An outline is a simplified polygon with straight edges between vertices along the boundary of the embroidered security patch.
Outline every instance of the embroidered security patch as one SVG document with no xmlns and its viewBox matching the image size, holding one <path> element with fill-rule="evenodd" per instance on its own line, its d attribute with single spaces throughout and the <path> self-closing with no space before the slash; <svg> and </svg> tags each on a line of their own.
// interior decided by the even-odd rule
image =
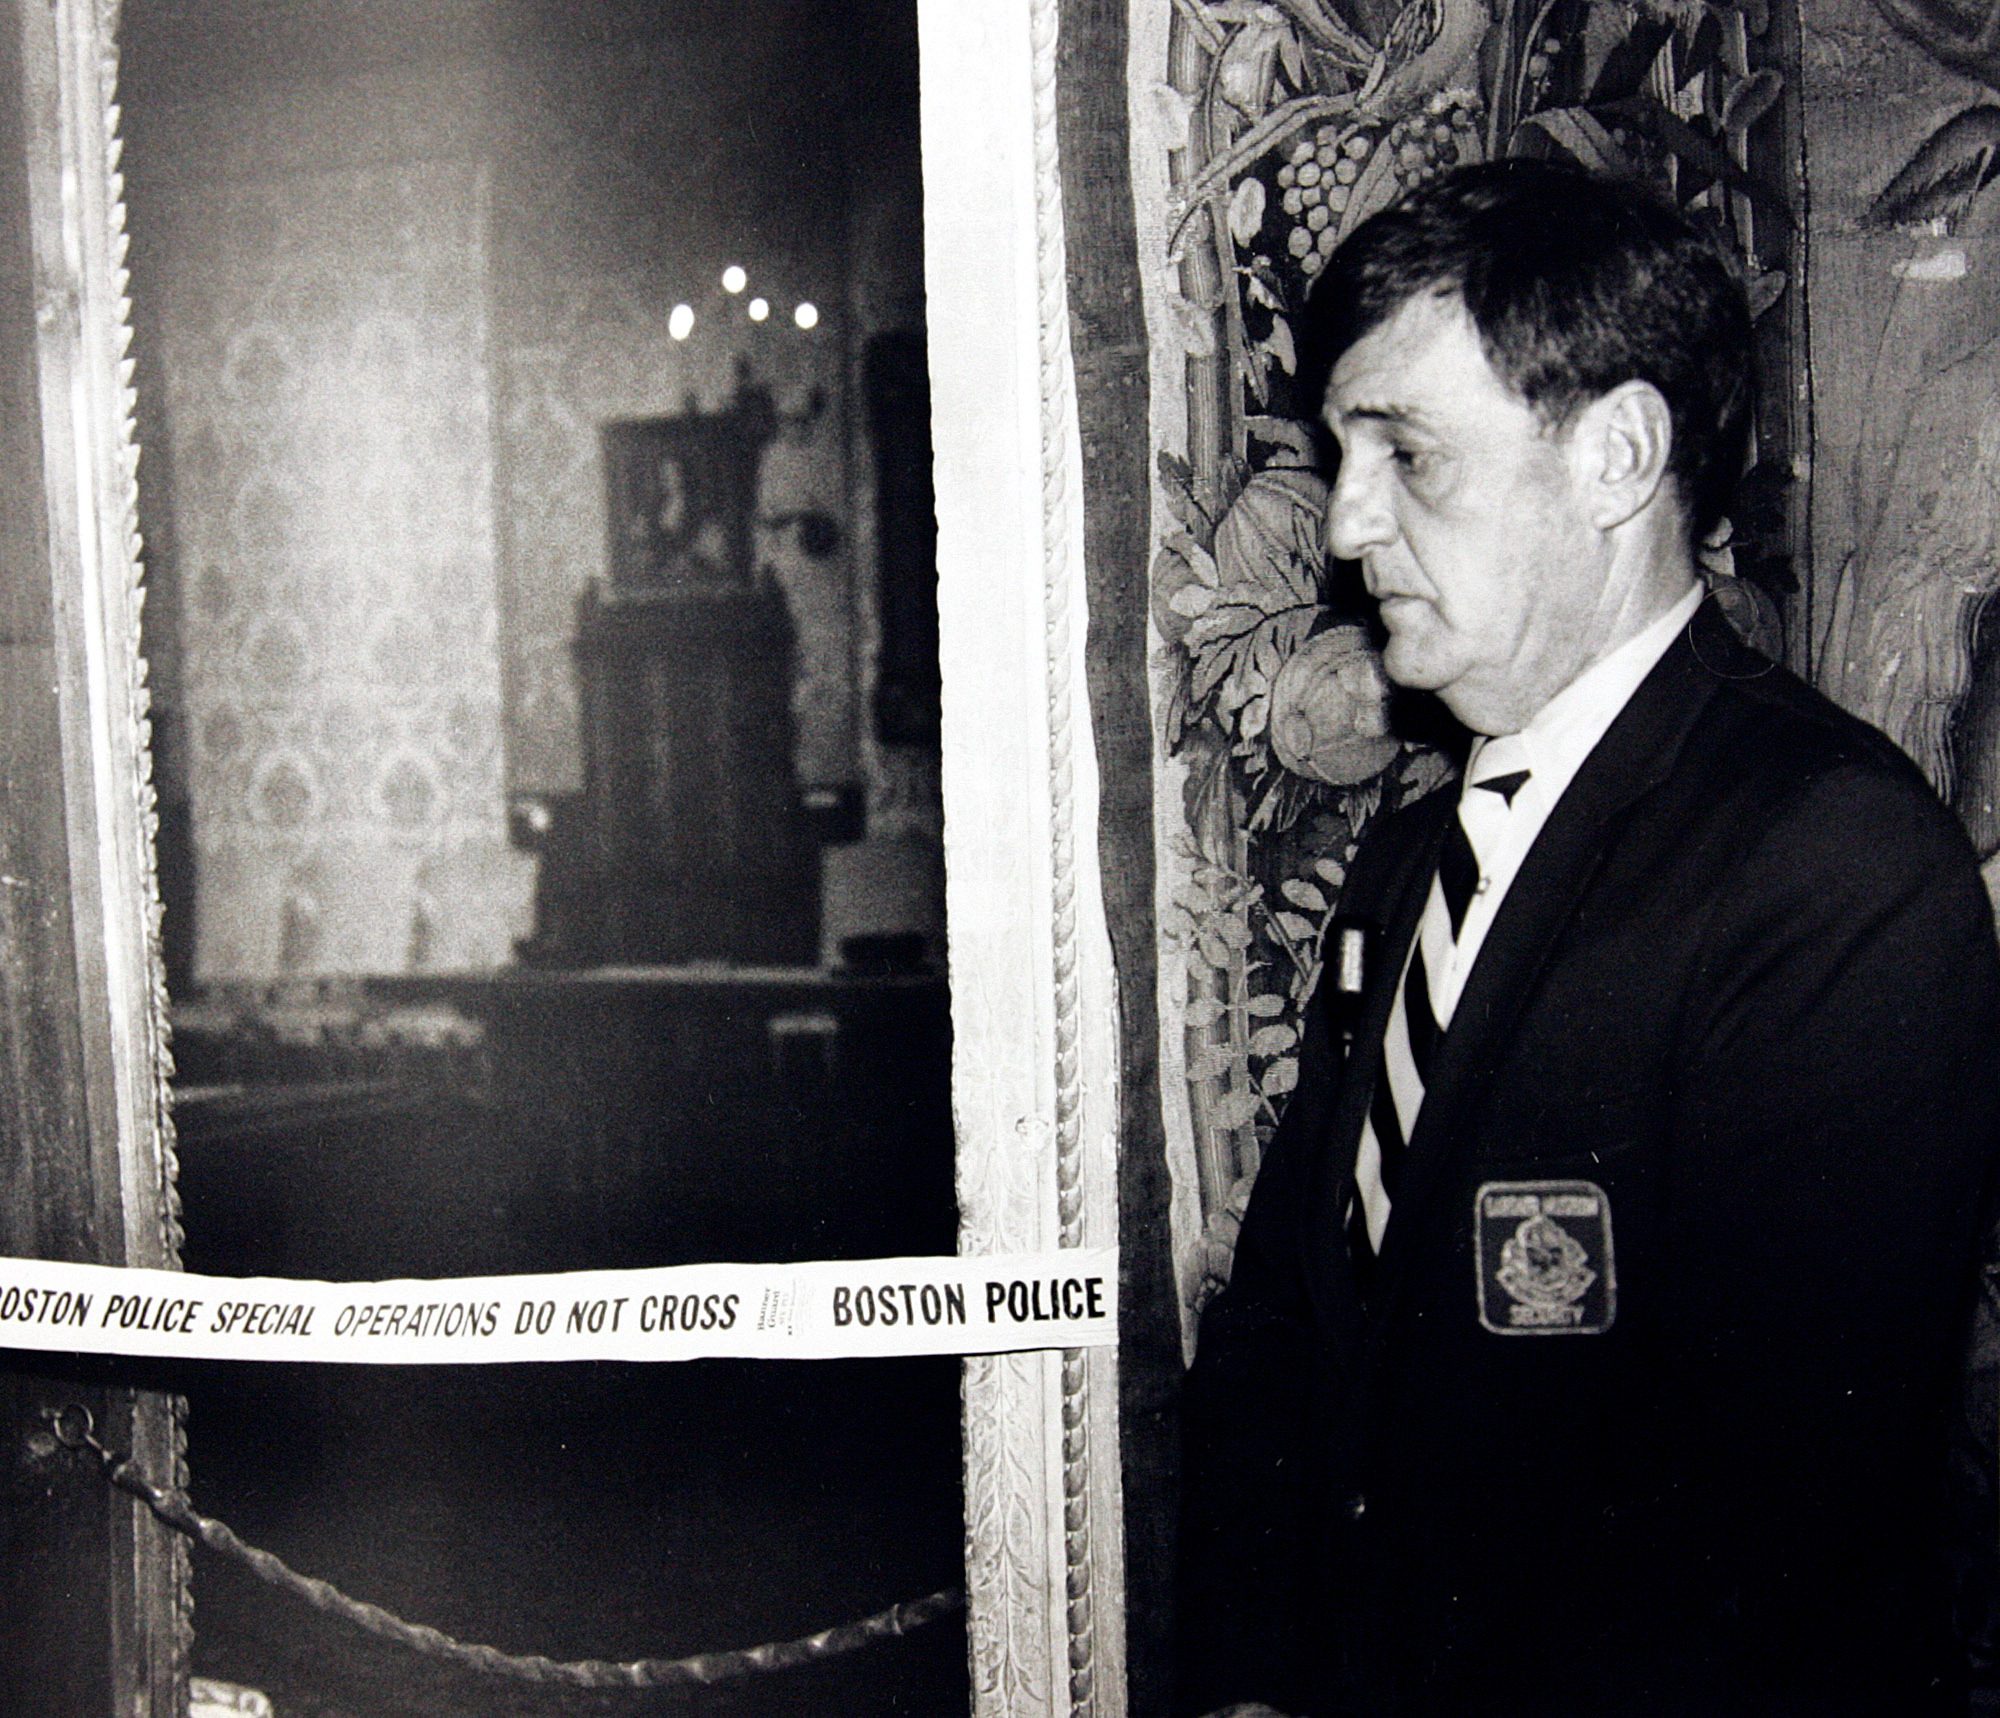
<svg viewBox="0 0 2000 1718">
<path fill-rule="evenodd" d="M 1580 1179 L 1484 1183 L 1475 1194 L 1475 1248 L 1477 1256 L 1480 1323 L 1488 1330 L 1501 1334 L 1596 1334 L 1609 1330 L 1616 1316 L 1616 1287 L 1610 1203 L 1602 1188 Z"/>
</svg>

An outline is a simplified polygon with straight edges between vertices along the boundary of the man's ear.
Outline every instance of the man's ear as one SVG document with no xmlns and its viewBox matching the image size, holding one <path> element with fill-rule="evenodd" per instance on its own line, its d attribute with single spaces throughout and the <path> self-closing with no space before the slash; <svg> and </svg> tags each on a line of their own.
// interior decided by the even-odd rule
<svg viewBox="0 0 2000 1718">
<path fill-rule="evenodd" d="M 1664 398 L 1654 385 L 1636 379 L 1617 386 L 1580 410 L 1570 424 L 1570 452 L 1586 519 L 1600 530 L 1614 529 L 1642 512 L 1663 489 L 1672 447 L 1671 412 Z"/>
</svg>

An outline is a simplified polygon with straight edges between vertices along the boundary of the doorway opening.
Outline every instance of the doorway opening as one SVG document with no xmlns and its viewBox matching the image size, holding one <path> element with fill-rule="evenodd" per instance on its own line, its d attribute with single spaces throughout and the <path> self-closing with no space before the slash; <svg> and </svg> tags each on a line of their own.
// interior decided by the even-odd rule
<svg viewBox="0 0 2000 1718">
<path fill-rule="evenodd" d="M 155 741 L 188 1269 L 351 1279 L 954 1250 L 933 602 L 921 378 L 894 355 L 923 347 L 914 3 L 499 0 L 418 9 L 382 0 L 131 0 L 120 37 Z M 948 1361 L 407 1369 L 210 1366 L 187 1375 L 195 1502 L 299 1567 L 453 1635 L 561 1658 L 672 1655 L 805 1634 L 960 1581 L 958 1368 Z M 268 1692 L 282 1713 L 451 1714 L 566 1709 L 401 1659 L 206 1559 L 197 1563 L 195 1671 Z M 715 1712 L 947 1712 L 967 1705 L 964 1631 L 950 1622 L 842 1662 L 703 1697 Z"/>
</svg>

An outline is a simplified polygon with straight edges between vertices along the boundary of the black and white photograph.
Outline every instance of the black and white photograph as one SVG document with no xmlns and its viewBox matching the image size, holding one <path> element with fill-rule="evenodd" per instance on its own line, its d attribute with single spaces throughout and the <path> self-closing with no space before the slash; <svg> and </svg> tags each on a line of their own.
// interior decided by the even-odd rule
<svg viewBox="0 0 2000 1718">
<path fill-rule="evenodd" d="M 5 591 L 0 1184 L 0 1712 L 30 1718 L 791 1718 L 1906 1718 L 2000 1712 L 2000 100 L 2000 9 L 1989 0 L 10 0 L 0 8 L 0 584 Z"/>
</svg>

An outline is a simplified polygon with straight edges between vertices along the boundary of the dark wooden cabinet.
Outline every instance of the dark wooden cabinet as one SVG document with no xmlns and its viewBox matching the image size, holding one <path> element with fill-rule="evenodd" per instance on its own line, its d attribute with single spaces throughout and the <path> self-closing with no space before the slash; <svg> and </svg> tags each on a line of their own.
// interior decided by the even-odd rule
<svg viewBox="0 0 2000 1718">
<path fill-rule="evenodd" d="M 791 710 L 793 639 L 784 599 L 775 589 L 705 590 L 682 586 L 587 592 L 574 647 L 582 705 L 585 769 L 583 806 L 599 901 L 596 961 L 633 965 L 722 960 L 751 964 L 814 965 L 819 959 L 819 860 L 794 777 Z"/>
<path fill-rule="evenodd" d="M 819 964 L 819 848 L 796 782 L 792 716 L 795 642 L 784 596 L 756 565 L 754 527 L 761 455 L 778 422 L 769 392 L 740 375 L 736 396 L 723 411 L 607 423 L 602 428 L 608 533 L 606 579 L 583 592 L 572 646 L 579 696 L 584 774 L 581 794 L 543 801 L 527 842 L 541 857 L 535 933 L 518 945 L 522 961 L 535 966 L 730 964 L 812 966 Z"/>
</svg>

